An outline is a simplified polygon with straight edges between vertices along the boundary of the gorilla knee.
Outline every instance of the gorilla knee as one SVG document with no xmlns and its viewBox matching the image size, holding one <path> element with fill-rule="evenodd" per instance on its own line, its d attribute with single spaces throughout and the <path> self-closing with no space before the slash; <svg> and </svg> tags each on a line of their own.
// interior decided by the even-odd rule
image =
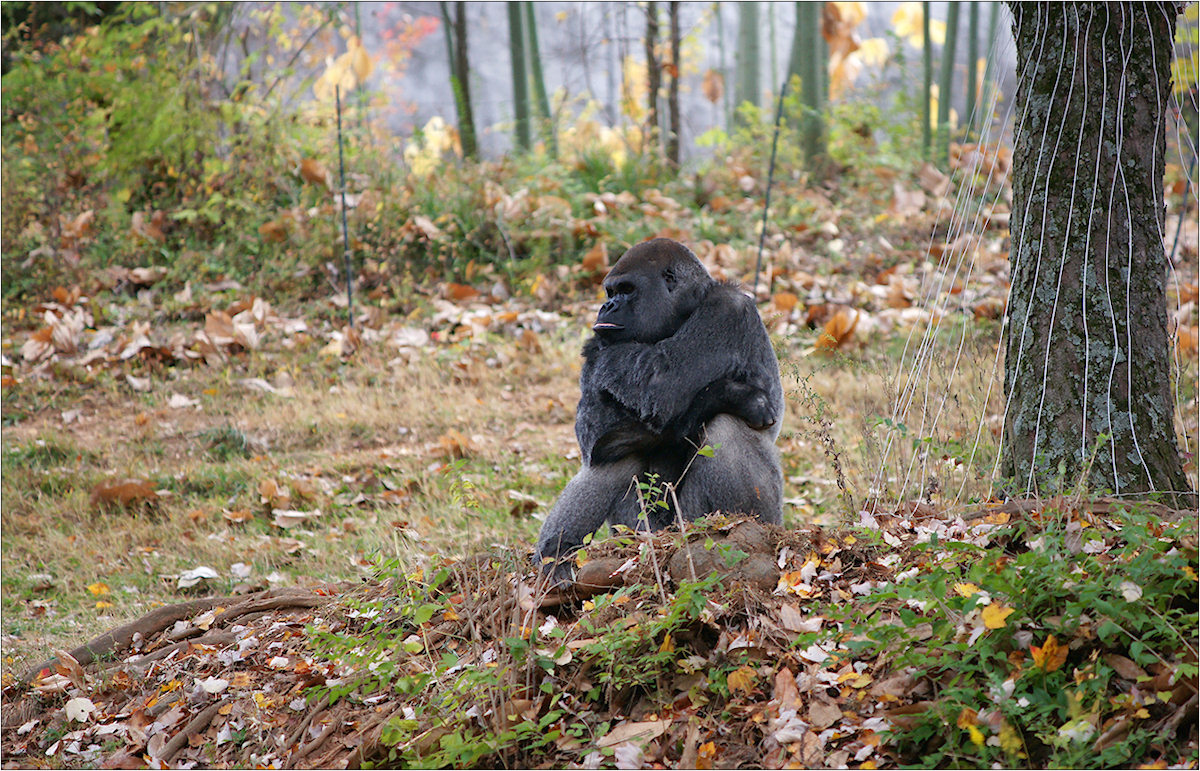
<svg viewBox="0 0 1200 771">
<path fill-rule="evenodd" d="M 702 442 L 713 449 L 711 456 L 698 455 L 681 485 L 680 505 L 685 519 L 694 519 L 715 512 L 752 514 L 767 523 L 782 524 L 782 472 L 771 430 L 755 431 L 738 418 L 727 415 L 718 415 L 706 427 Z"/>
</svg>

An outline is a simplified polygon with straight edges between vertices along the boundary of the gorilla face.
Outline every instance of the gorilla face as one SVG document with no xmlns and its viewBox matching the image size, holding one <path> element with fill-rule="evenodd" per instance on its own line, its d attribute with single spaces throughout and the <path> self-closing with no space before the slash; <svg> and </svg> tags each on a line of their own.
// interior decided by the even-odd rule
<svg viewBox="0 0 1200 771">
<path fill-rule="evenodd" d="M 668 239 L 654 239 L 634 246 L 623 255 L 603 281 L 608 299 L 601 308 L 593 329 L 605 343 L 632 341 L 647 344 L 652 344 L 671 336 L 698 305 L 704 290 L 714 282 L 697 258 L 684 246 Z"/>
</svg>

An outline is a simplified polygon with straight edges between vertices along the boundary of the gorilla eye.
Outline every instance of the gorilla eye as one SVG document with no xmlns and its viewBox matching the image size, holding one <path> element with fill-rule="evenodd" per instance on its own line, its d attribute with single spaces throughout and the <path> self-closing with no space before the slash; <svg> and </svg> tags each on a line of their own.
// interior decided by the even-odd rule
<svg viewBox="0 0 1200 771">
<path fill-rule="evenodd" d="M 621 281 L 605 289 L 609 297 L 616 295 L 632 294 L 634 290 L 634 286 L 632 282 L 625 281 Z"/>
</svg>

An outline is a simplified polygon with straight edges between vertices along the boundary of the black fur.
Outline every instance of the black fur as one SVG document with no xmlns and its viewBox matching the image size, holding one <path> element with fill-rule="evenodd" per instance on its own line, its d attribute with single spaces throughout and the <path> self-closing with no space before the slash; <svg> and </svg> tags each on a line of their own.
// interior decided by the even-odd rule
<svg viewBox="0 0 1200 771">
<path fill-rule="evenodd" d="M 646 524 L 653 529 L 669 526 L 677 515 L 689 520 L 717 511 L 752 513 L 769 522 L 781 522 L 782 474 L 774 444 L 784 407 L 777 360 L 754 303 L 734 284 L 716 282 L 686 246 L 661 237 L 632 247 L 615 265 L 603 283 L 609 298 L 598 313 L 594 337 L 585 344 L 576 430 L 584 464 L 546 519 L 539 536 L 537 557 L 559 558 L 573 551 L 605 521 L 637 527 L 639 510 L 632 480 L 654 472 L 662 482 L 676 485 L 680 511 L 656 512 Z M 720 442 L 713 457 L 695 457 L 696 448 Z"/>
</svg>

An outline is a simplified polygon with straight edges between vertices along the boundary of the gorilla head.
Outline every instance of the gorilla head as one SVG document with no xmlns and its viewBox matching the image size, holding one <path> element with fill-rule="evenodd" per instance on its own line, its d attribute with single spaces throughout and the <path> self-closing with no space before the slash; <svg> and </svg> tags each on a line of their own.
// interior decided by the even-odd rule
<svg viewBox="0 0 1200 771">
<path fill-rule="evenodd" d="M 606 343 L 630 341 L 652 344 L 671 336 L 697 308 L 714 282 L 696 256 L 682 244 L 666 238 L 657 238 L 631 247 L 616 263 L 603 282 L 608 299 L 601 308 L 593 329 Z"/>
</svg>

